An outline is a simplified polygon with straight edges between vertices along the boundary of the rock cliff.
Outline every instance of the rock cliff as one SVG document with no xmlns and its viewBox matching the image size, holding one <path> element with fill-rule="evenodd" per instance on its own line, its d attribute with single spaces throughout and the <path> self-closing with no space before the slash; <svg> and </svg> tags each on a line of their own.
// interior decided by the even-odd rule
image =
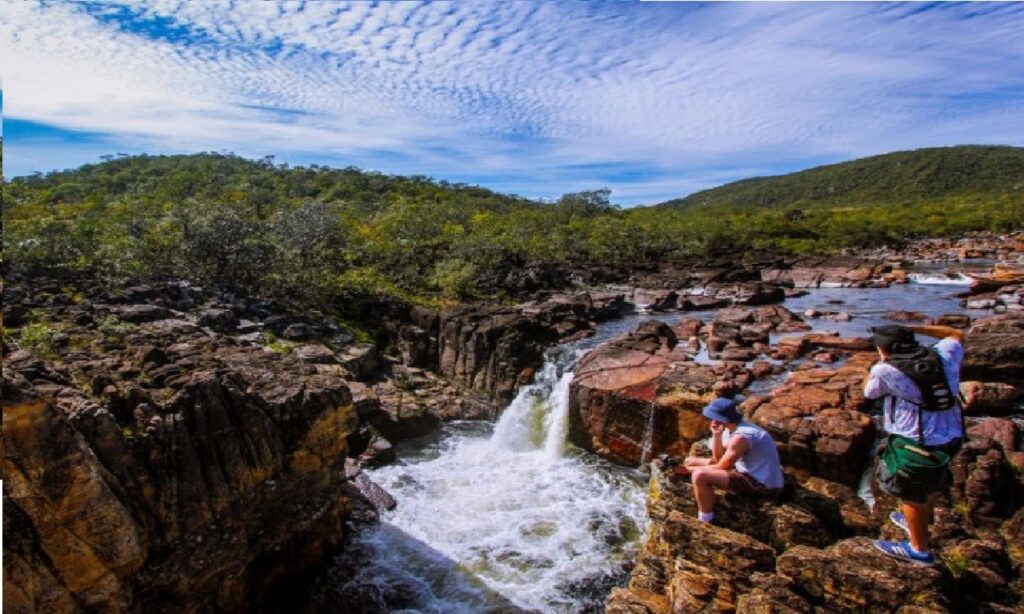
<svg viewBox="0 0 1024 614">
<path fill-rule="evenodd" d="M 372 515 L 372 506 L 345 475 L 349 441 L 359 424 L 348 381 L 351 373 L 341 364 L 313 364 L 297 352 L 274 351 L 195 323 L 202 315 L 151 304 L 96 303 L 81 297 L 65 302 L 48 297 L 40 315 L 46 335 L 33 343 L 33 351 L 5 349 L 3 414 L 5 510 L 4 607 L 11 612 L 245 610 L 326 562 L 340 548 L 354 511 Z"/>
</svg>

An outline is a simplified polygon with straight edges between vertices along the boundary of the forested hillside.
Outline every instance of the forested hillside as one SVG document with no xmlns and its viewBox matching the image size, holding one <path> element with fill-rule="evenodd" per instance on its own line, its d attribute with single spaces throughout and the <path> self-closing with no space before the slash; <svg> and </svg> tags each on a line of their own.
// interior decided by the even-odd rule
<svg viewBox="0 0 1024 614">
<path fill-rule="evenodd" d="M 897 152 L 814 168 L 782 176 L 751 178 L 695 193 L 686 197 L 665 202 L 658 206 L 734 210 L 769 207 L 868 206 L 892 205 L 898 206 L 940 198 L 993 196 L 1024 191 L 1024 148 L 1000 146 L 961 146 Z"/>
<path fill-rule="evenodd" d="M 901 192 L 903 179 L 915 181 L 915 198 L 847 201 L 843 206 L 803 206 L 804 201 L 778 195 L 741 207 L 657 207 L 623 210 L 611 204 L 609 190 L 568 194 L 549 204 L 423 177 L 396 177 L 351 168 L 291 167 L 224 154 L 119 157 L 68 171 L 11 179 L 4 188 L 4 263 L 10 272 L 88 271 L 112 280 L 177 276 L 258 295 L 316 305 L 355 293 L 384 292 L 417 300 L 460 299 L 502 292 L 501 275 L 531 262 L 554 263 L 568 268 L 621 270 L 736 250 L 767 249 L 785 252 L 827 252 L 971 230 L 1004 230 L 1024 227 L 1024 190 L 1020 190 L 1022 150 L 1010 148 L 959 148 L 974 161 L 962 171 L 946 158 L 958 150 L 934 150 L 936 158 L 907 169 L 908 160 L 921 160 L 922 152 L 898 154 L 800 173 L 799 185 L 809 193 L 846 185 L 823 178 L 859 176 L 858 168 L 887 176 L 843 194 Z M 774 181 L 756 180 L 721 188 L 727 191 Z"/>
</svg>

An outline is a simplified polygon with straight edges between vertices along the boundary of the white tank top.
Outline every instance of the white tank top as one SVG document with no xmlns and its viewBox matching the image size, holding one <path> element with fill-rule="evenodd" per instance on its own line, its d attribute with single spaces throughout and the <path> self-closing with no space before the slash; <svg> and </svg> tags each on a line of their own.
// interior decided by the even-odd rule
<svg viewBox="0 0 1024 614">
<path fill-rule="evenodd" d="M 776 445 L 768 432 L 761 428 L 743 420 L 736 428 L 735 433 L 730 433 L 727 429 L 723 434 L 722 440 L 724 447 L 728 445 L 729 438 L 737 435 L 742 437 L 749 443 L 749 450 L 735 463 L 735 469 L 748 475 L 770 489 L 778 489 L 784 487 L 784 478 Z"/>
</svg>

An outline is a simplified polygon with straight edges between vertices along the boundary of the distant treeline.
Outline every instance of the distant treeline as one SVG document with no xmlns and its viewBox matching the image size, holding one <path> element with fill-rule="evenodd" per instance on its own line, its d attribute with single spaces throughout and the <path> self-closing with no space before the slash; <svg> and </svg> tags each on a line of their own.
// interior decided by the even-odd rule
<svg viewBox="0 0 1024 614">
<path fill-rule="evenodd" d="M 73 170 L 12 179 L 4 187 L 3 233 L 5 266 L 24 272 L 87 269 L 114 280 L 180 276 L 261 296 L 286 298 L 313 305 L 354 292 L 385 292 L 415 299 L 464 298 L 496 290 L 486 279 L 493 269 L 539 261 L 582 267 L 597 265 L 618 269 L 735 250 L 764 249 L 790 253 L 827 252 L 975 230 L 1010 230 L 1024 227 L 1023 149 L 962 147 L 911 152 L 916 168 L 930 168 L 926 160 L 942 158 L 935 168 L 961 168 L 949 161 L 954 155 L 970 173 L 908 174 L 905 165 L 870 164 L 873 183 L 860 176 L 857 191 L 828 181 L 818 186 L 801 174 L 737 183 L 704 193 L 700 206 L 690 206 L 700 194 L 684 199 L 683 205 L 622 210 L 611 203 L 608 189 L 569 194 L 550 204 L 419 176 L 399 177 L 350 168 L 294 167 L 221 154 L 116 157 Z M 834 201 L 806 196 L 813 192 L 846 194 Z M 911 186 L 900 183 L 905 177 L 917 177 Z"/>
</svg>

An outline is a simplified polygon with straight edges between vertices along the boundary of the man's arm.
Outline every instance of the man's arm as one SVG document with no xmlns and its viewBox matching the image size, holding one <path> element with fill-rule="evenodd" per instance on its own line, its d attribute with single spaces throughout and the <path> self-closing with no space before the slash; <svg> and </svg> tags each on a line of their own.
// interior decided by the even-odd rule
<svg viewBox="0 0 1024 614">
<path fill-rule="evenodd" d="M 732 436 L 724 454 L 713 466 L 718 469 L 727 470 L 732 469 L 736 462 L 749 450 L 750 444 L 746 439 L 740 436 Z"/>
<path fill-rule="evenodd" d="M 711 464 L 717 463 L 722 457 L 725 451 L 725 447 L 722 442 L 722 437 L 723 429 L 720 428 L 716 429 L 712 426 L 712 445 L 711 447 L 712 451 Z"/>
<path fill-rule="evenodd" d="M 965 337 L 963 331 L 948 326 L 934 325 L 920 325 L 916 326 L 908 326 L 909 329 L 915 333 L 939 339 L 948 338 L 952 338 L 963 344 Z"/>
<path fill-rule="evenodd" d="M 879 369 L 873 367 L 870 372 L 863 391 L 865 398 L 870 399 L 877 399 L 886 395 L 888 391 L 885 385 L 884 379 L 878 373 Z"/>
</svg>

